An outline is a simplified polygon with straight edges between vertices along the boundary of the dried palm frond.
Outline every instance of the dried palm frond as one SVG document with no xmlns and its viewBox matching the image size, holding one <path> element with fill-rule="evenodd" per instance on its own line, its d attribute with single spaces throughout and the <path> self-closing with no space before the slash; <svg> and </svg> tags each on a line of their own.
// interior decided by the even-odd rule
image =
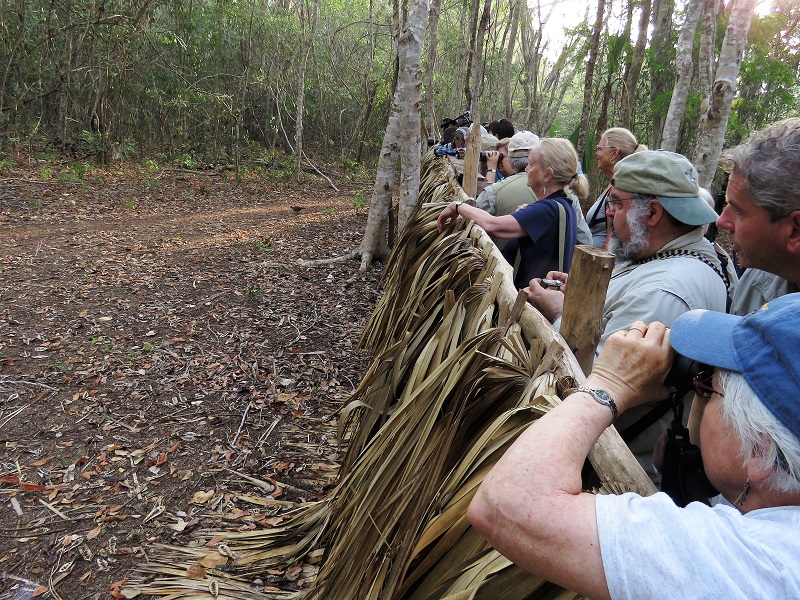
<svg viewBox="0 0 800 600">
<path fill-rule="evenodd" d="M 564 379 L 580 380 L 583 374 L 562 339 L 515 293 L 509 268 L 483 230 L 460 221 L 452 232 L 438 233 L 435 220 L 445 203 L 437 201 L 452 193 L 463 196 L 446 161 L 427 154 L 423 161 L 426 172 L 422 186 L 426 200 L 410 219 L 386 267 L 386 290 L 359 341 L 375 358 L 340 418 L 340 437 L 350 442 L 337 486 L 324 501 L 299 506 L 279 528 L 244 532 L 206 532 L 199 544 L 222 538 L 230 552 L 224 568 L 201 571 L 194 567 L 216 550 L 200 545 L 193 547 L 162 546 L 125 589 L 177 599 L 222 598 L 430 600 L 575 598 L 575 594 L 526 573 L 498 554 L 471 528 L 466 517 L 467 506 L 487 472 L 528 424 L 558 402 Z M 280 589 L 252 588 L 252 579 L 293 565 L 296 583 L 283 582 Z"/>
</svg>

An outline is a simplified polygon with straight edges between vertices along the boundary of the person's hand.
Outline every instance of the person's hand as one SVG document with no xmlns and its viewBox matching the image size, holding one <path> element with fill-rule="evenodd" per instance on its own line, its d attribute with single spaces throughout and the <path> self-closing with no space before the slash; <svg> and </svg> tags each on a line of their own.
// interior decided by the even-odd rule
<svg viewBox="0 0 800 600">
<path fill-rule="evenodd" d="M 656 399 L 668 397 L 671 389 L 663 384 L 672 362 L 674 354 L 669 342 L 669 329 L 659 322 L 654 322 L 647 326 L 642 321 L 636 321 L 625 331 L 617 331 L 606 340 L 602 350 L 585 382 L 586 386 L 600 388 L 609 392 L 614 399 L 620 412 L 631 407 Z"/>
<path fill-rule="evenodd" d="M 440 214 L 437 220 L 437 228 L 440 234 L 446 229 L 452 227 L 455 223 L 458 215 L 457 215 L 454 202 L 451 202 Z"/>
<path fill-rule="evenodd" d="M 541 278 L 535 278 L 530 281 L 528 286 L 524 290 L 528 297 L 528 302 L 535 308 L 551 323 L 555 322 L 563 314 L 564 294 L 561 289 L 553 289 L 543 287 Z"/>
<path fill-rule="evenodd" d="M 550 279 L 557 280 L 562 282 L 561 291 L 565 293 L 566 291 L 569 274 L 562 272 L 555 271 L 551 271 L 547 273 L 545 278 Z"/>
<path fill-rule="evenodd" d="M 499 161 L 500 153 L 497 151 L 485 151 L 487 169 L 496 169 Z"/>
</svg>

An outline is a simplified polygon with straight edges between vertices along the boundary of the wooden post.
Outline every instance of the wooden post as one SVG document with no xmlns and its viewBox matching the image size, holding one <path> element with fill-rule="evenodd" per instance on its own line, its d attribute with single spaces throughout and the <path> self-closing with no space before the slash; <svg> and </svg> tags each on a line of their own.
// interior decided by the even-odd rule
<svg viewBox="0 0 800 600">
<path fill-rule="evenodd" d="M 580 245 L 575 248 L 564 304 L 560 331 L 567 344 L 577 359 L 584 373 L 590 373 L 602 329 L 602 318 L 605 298 L 615 260 L 614 254 L 591 246 Z"/>
<path fill-rule="evenodd" d="M 481 146 L 481 139 L 480 124 L 476 118 L 470 131 L 470 142 L 466 147 L 464 165 L 464 169 L 462 187 L 468 197 L 474 199 L 477 195 L 477 182 L 479 157 Z"/>
</svg>

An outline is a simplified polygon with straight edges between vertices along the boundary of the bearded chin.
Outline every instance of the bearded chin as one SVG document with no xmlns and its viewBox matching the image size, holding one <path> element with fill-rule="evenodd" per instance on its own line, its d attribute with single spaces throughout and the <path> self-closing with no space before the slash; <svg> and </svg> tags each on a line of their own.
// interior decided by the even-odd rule
<svg viewBox="0 0 800 600">
<path fill-rule="evenodd" d="M 616 235 L 612 225 L 612 235 L 609 243 L 608 250 L 616 256 L 617 260 L 626 261 L 634 260 L 641 257 L 642 252 L 648 247 L 650 239 L 649 233 L 643 221 L 645 216 L 646 206 L 642 206 L 642 210 L 636 210 L 637 207 L 630 209 L 626 216 L 626 220 L 630 233 L 630 240 L 626 242 L 621 241 Z"/>
</svg>

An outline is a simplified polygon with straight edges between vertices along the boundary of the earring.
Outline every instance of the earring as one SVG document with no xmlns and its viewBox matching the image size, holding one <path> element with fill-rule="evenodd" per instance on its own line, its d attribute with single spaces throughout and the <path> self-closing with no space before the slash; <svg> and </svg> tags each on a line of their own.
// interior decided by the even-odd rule
<svg viewBox="0 0 800 600">
<path fill-rule="evenodd" d="M 734 504 L 738 506 L 743 506 L 745 503 L 750 490 L 751 490 L 751 486 L 749 478 L 745 482 L 744 488 L 741 493 L 735 501 Z"/>
</svg>

